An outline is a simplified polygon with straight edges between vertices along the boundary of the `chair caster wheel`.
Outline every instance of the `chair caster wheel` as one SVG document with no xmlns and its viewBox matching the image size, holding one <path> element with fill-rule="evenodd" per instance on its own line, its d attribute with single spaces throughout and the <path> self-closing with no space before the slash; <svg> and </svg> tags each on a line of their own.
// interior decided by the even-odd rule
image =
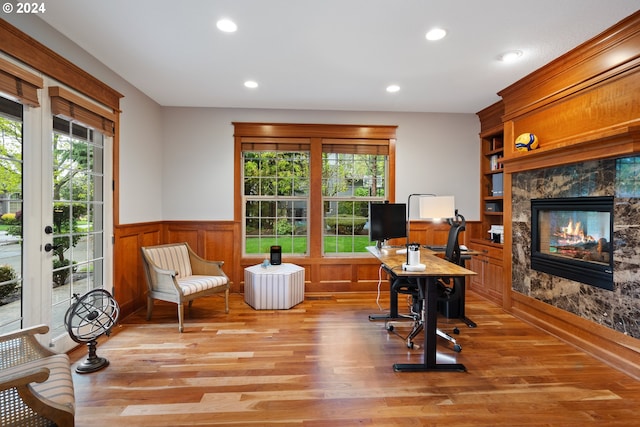
<svg viewBox="0 0 640 427">
<path fill-rule="evenodd" d="M 455 344 L 453 348 L 455 352 L 461 352 L 462 349 L 460 345 L 459 344 Z"/>
<path fill-rule="evenodd" d="M 407 348 L 412 349 L 414 348 L 414 343 L 412 342 L 408 342 L 407 344 Z"/>
<path fill-rule="evenodd" d="M 387 331 L 391 332 L 392 331 L 394 330 L 394 326 L 392 325 L 387 325 L 386 327 Z"/>
<path fill-rule="evenodd" d="M 460 332 L 458 328 L 456 327 L 454 327 L 453 332 L 455 334 L 459 334 Z"/>
</svg>

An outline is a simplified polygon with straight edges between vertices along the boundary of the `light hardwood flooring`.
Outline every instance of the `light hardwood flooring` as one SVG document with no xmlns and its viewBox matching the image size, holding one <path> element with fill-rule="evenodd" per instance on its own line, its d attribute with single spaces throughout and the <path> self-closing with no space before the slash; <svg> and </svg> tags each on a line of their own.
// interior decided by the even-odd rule
<svg viewBox="0 0 640 427">
<path fill-rule="evenodd" d="M 109 338 L 100 339 L 97 354 L 110 360 L 109 367 L 91 374 L 74 374 L 77 426 L 281 426 L 330 427 L 339 426 L 629 426 L 640 425 L 640 382 L 612 368 L 569 345 L 517 319 L 471 292 L 467 297 L 467 315 L 479 325 L 473 330 L 456 319 L 440 319 L 439 326 L 447 332 L 457 325 L 461 331 L 456 337 L 463 348 L 459 354 L 439 338 L 438 359 L 466 364 L 467 372 L 395 373 L 391 367 L 396 362 L 420 362 L 423 349 L 408 349 L 400 338 L 387 332 L 382 321 L 368 321 L 368 314 L 381 313 L 375 293 L 348 293 L 344 294 L 307 294 L 304 302 L 289 310 L 254 310 L 244 303 L 242 294 L 231 294 L 229 315 L 224 313 L 222 298 L 212 297 L 197 301 L 186 313 L 185 333 L 178 333 L 176 305 L 157 301 L 152 321 L 146 322 L 144 309 L 122 320 Z M 74 364 L 87 357 L 86 347 L 69 353 Z M 388 296 L 382 293 L 379 304 L 384 311 L 388 306 Z"/>
</svg>

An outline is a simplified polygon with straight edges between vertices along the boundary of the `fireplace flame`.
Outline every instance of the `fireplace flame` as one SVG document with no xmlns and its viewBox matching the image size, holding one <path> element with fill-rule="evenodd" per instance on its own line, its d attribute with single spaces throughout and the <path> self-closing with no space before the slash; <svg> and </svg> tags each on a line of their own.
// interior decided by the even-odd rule
<svg viewBox="0 0 640 427">
<path fill-rule="evenodd" d="M 573 220 L 569 220 L 568 224 L 565 226 L 560 228 L 560 232 L 555 235 L 559 238 L 560 243 L 566 244 L 573 245 L 586 242 L 592 242 L 594 241 L 593 237 L 589 236 L 585 236 L 584 230 L 580 221 L 575 222 L 574 224 Z"/>
<path fill-rule="evenodd" d="M 566 227 L 562 227 L 562 231 L 565 236 L 569 236 L 578 237 L 582 239 L 584 239 L 584 232 L 582 228 L 581 222 L 576 222 L 574 226 L 573 221 L 574 220 L 569 220 L 569 222 Z"/>
</svg>

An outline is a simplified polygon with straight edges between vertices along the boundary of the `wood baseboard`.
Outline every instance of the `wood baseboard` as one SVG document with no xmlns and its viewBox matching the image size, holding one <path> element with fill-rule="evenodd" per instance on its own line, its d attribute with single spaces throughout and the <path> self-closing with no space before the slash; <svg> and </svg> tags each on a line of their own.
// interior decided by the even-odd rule
<svg viewBox="0 0 640 427">
<path fill-rule="evenodd" d="M 619 370 L 631 376 L 636 379 L 640 379 L 640 340 L 628 336 L 592 322 L 534 299 L 512 291 L 512 303 L 510 311 L 513 315 L 527 322 L 540 328 L 566 342 L 592 355 L 610 366 Z"/>
</svg>

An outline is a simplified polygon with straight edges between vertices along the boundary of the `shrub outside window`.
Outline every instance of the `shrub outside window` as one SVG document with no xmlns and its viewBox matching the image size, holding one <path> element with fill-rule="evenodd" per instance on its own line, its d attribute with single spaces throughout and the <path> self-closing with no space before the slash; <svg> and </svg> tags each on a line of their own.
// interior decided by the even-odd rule
<svg viewBox="0 0 640 427">
<path fill-rule="evenodd" d="M 261 151 L 243 152 L 244 212 L 245 223 L 244 228 L 245 232 L 244 247 L 246 254 L 259 254 L 268 253 L 272 245 L 281 246 L 283 252 L 293 254 L 308 254 L 307 211 L 309 192 L 309 152 Z"/>
<path fill-rule="evenodd" d="M 369 238 L 368 222 L 369 214 L 369 203 L 384 201 L 385 193 L 387 156 L 370 154 L 334 153 L 323 153 L 323 171 L 322 190 L 324 210 L 323 253 L 360 253 L 366 251 L 366 246 L 373 245 Z"/>
</svg>

